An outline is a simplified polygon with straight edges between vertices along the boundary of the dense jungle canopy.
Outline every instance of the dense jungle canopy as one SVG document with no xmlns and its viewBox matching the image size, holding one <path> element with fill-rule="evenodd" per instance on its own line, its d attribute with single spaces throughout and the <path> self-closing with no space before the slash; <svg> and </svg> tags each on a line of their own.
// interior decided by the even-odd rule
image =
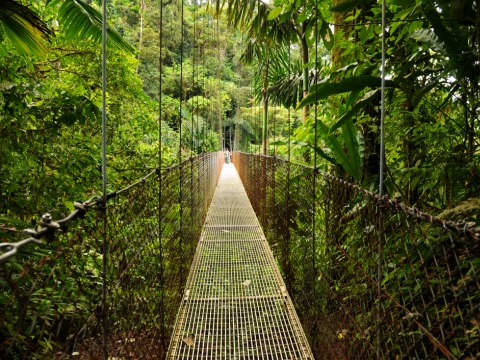
<svg viewBox="0 0 480 360">
<path fill-rule="evenodd" d="M 194 1 L 112 0 L 107 2 L 109 19 L 108 72 L 108 164 L 109 190 L 113 190 L 143 176 L 152 167 L 167 166 L 204 151 L 217 151 L 225 148 L 276 155 L 319 167 L 372 190 L 378 189 L 381 49 L 381 2 L 366 0 L 279 0 L 263 1 L 243 0 L 198 2 Z M 101 188 L 101 16 L 100 0 L 0 0 L 0 214 L 4 228 L 12 227 L 11 217 L 33 222 L 46 210 L 58 218 L 73 209 L 73 201 L 87 198 Z M 480 8 L 474 0 L 387 0 L 386 57 L 387 94 L 386 103 L 386 193 L 429 212 L 459 219 L 478 217 L 480 177 L 478 134 Z"/>
</svg>

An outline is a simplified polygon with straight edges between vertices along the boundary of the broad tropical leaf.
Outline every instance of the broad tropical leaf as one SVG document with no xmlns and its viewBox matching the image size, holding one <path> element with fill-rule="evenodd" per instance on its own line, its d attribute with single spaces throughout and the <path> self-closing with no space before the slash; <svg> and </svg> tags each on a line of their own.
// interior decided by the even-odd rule
<svg viewBox="0 0 480 360">
<path fill-rule="evenodd" d="M 327 155 L 320 147 L 315 147 L 314 145 L 314 149 L 317 154 L 321 157 L 330 162 L 333 164 L 337 164 L 337 161 L 333 158 Z"/>
<path fill-rule="evenodd" d="M 67 40 L 90 39 L 97 43 L 101 42 L 102 34 L 102 14 L 97 10 L 91 6 L 80 0 L 65 0 L 59 10 L 59 22 L 63 25 L 64 35 Z M 117 31 L 109 25 L 107 27 L 108 42 L 121 49 L 132 52 L 135 51 L 131 45 L 127 43 Z"/>
<path fill-rule="evenodd" d="M 325 142 L 328 147 L 332 152 L 335 158 L 346 171 L 357 179 L 360 179 L 360 162 L 359 147 L 354 125 L 353 126 L 353 130 L 349 127 L 345 130 L 344 137 L 350 143 L 346 144 L 351 158 L 346 154 L 343 147 L 338 140 L 333 134 L 329 134 L 329 128 L 321 121 L 317 119 L 316 124 L 319 134 Z M 351 135 L 355 132 L 353 138 Z M 324 157 L 323 155 L 319 153 L 320 156 Z"/>
<path fill-rule="evenodd" d="M 357 130 L 354 124 L 352 118 L 342 125 L 342 133 L 347 149 L 352 171 L 350 174 L 354 176 L 358 180 L 360 176 L 361 161 L 359 153 L 359 146 L 357 138 Z"/>
<path fill-rule="evenodd" d="M 326 98 L 332 95 L 353 91 L 359 91 L 368 87 L 377 88 L 381 86 L 381 79 L 382 78 L 368 75 L 361 75 L 347 78 L 337 82 L 328 82 L 317 84 L 312 86 L 308 95 L 298 104 L 297 109 L 301 108 L 305 106 Z M 391 87 L 398 88 L 398 85 L 394 81 L 388 80 L 385 83 L 386 87 Z"/>
<path fill-rule="evenodd" d="M 434 81 L 426 85 L 417 91 L 415 93 L 413 96 L 412 103 L 413 107 L 415 107 L 419 104 L 423 97 L 425 95 L 438 85 L 438 81 Z"/>
<path fill-rule="evenodd" d="M 332 31 L 329 25 L 326 21 L 323 21 L 322 24 L 320 31 L 321 36 L 325 47 L 328 51 L 332 50 L 333 47 L 335 42 L 334 41 L 334 36 Z"/>
<path fill-rule="evenodd" d="M 0 223 L 5 223 L 10 225 L 15 226 L 22 228 L 25 228 L 32 225 L 32 224 L 18 219 L 2 216 L 0 216 Z"/>
<path fill-rule="evenodd" d="M 0 40 L 4 37 L 16 48 L 19 53 L 29 55 L 33 54 L 40 55 L 46 51 L 45 43 L 53 34 L 44 22 L 40 19 L 36 13 L 27 7 L 13 0 L 2 0 L 0 8 Z"/>
<path fill-rule="evenodd" d="M 378 91 L 378 89 L 371 91 L 367 93 L 363 100 L 360 101 L 353 106 L 351 110 L 350 110 L 342 116 L 339 119 L 335 124 L 331 126 L 329 132 L 330 134 L 334 132 L 339 128 L 343 126 L 346 122 L 354 117 L 359 111 L 363 109 L 369 104 L 370 104 L 373 99 L 376 95 Z"/>
<path fill-rule="evenodd" d="M 441 54 L 446 55 L 445 44 L 439 40 L 436 34 L 432 31 L 428 29 L 420 29 L 409 35 L 409 37 L 427 45 L 431 49 Z"/>
</svg>

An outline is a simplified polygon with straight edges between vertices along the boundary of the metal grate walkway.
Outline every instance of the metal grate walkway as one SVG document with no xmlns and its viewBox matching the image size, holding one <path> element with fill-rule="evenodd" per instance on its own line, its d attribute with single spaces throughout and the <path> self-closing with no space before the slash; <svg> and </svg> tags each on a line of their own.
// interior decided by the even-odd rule
<svg viewBox="0 0 480 360">
<path fill-rule="evenodd" d="M 270 249 L 233 164 L 225 164 L 214 196 L 207 217 L 188 279 L 183 303 L 180 309 L 170 345 L 168 359 L 314 359 Z"/>
</svg>

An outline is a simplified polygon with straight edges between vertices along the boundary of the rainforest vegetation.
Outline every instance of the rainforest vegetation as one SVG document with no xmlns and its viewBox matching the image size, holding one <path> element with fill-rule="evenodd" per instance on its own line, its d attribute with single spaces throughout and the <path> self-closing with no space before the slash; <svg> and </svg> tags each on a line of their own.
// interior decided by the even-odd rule
<svg viewBox="0 0 480 360">
<path fill-rule="evenodd" d="M 111 212 L 114 239 L 107 271 L 99 234 L 99 215 L 91 213 L 84 224 L 57 236 L 60 240 L 21 254 L 1 268 L 0 303 L 8 320 L 0 331 L 0 340 L 20 354 L 33 343 L 49 355 L 54 343 L 44 330 L 59 314 L 71 317 L 78 328 L 86 330 L 89 320 L 102 317 L 99 292 L 120 279 L 129 286 L 109 288 L 110 301 L 122 311 L 121 301 L 148 306 L 163 296 L 181 301 L 183 285 L 205 215 L 193 206 L 206 203 L 206 199 L 185 201 L 181 183 L 184 172 L 196 177 L 193 165 L 167 173 L 171 166 L 203 153 L 228 149 L 292 159 L 300 171 L 284 184 L 296 186 L 297 203 L 280 191 L 270 202 L 290 213 L 284 231 L 289 237 L 284 253 L 286 261 L 282 269 L 306 267 L 296 276 L 298 294 L 310 289 L 316 302 L 316 288 L 305 280 L 321 281 L 322 273 L 302 257 L 312 244 L 312 231 L 328 229 L 342 243 L 350 225 L 341 222 L 356 214 L 376 215 L 360 197 L 352 199 L 352 193 L 316 192 L 313 166 L 369 190 L 379 191 L 381 98 L 380 89 L 382 69 L 386 76 L 385 122 L 385 194 L 432 214 L 453 220 L 479 221 L 480 166 L 478 109 L 480 66 L 480 8 L 474 0 L 386 0 L 386 29 L 382 30 L 380 1 L 370 0 L 107 0 L 107 86 L 106 102 L 108 192 L 123 188 L 161 166 L 173 184 L 158 211 L 158 189 L 151 181 L 144 192 L 137 189 L 137 209 L 126 194 L 116 205 L 124 211 Z M 102 193 L 102 95 L 101 0 L 0 0 L 0 236 L 3 242 L 17 242 L 19 229 L 37 226 L 40 215 L 49 212 L 55 220 L 67 216 L 79 202 Z M 344 300 L 366 291 L 353 275 L 356 268 L 337 256 L 347 247 L 359 268 L 376 269 L 375 255 L 363 250 L 365 238 L 373 238 L 375 226 L 359 220 L 357 229 L 337 254 L 329 244 L 310 254 L 334 274 L 331 282 L 322 285 Z M 406 277 L 395 273 L 405 261 L 402 251 L 416 238 L 401 234 L 389 240 L 389 253 L 399 256 L 387 264 L 386 280 Z M 439 237 L 433 232 L 427 236 L 421 224 L 415 227 L 405 220 L 404 228 L 426 236 L 419 259 L 415 253 L 410 263 L 422 264 Z M 347 214 L 325 220 L 317 197 L 338 196 L 331 201 Z M 156 282 L 158 266 L 176 281 L 169 290 L 144 279 L 143 265 Z M 419 275 L 405 285 L 391 285 L 406 291 L 421 289 Z M 157 325 L 157 309 L 152 305 L 154 317 L 141 319 L 149 330 Z M 140 254 L 144 264 L 134 269 L 126 261 L 137 261 L 138 249 L 153 250 Z M 60 321 L 59 330 L 62 346 L 70 340 Z M 266 188 L 260 190 L 258 199 L 271 200 Z M 277 224 L 265 215 L 264 229 Z M 385 43 L 386 63 L 382 68 L 382 39 Z M 44 290 L 33 294 L 38 278 Z M 323 322 L 316 314 L 301 317 Z M 179 305 L 173 300 L 169 304 L 174 314 Z M 372 302 L 366 305 L 368 314 L 374 314 Z M 198 220 L 195 228 L 182 219 Z M 303 201 L 313 194 L 314 206 Z M 432 273 L 445 281 L 443 270 Z M 37 310 L 26 312 L 29 301 Z M 266 167 L 259 163 L 256 169 L 266 173 Z M 187 246 L 182 242 L 188 235 L 192 240 Z M 138 220 L 137 210 L 148 214 Z M 302 310 L 313 308 L 305 300 Z M 94 336 L 101 332 L 89 325 Z M 27 274 L 33 262 L 34 276 Z M 29 336 L 17 335 L 27 328 Z M 281 178 L 280 168 L 272 177 Z M 118 319 L 129 322 L 122 312 Z M 181 280 L 174 278 L 181 268 Z"/>
<path fill-rule="evenodd" d="M 173 1 L 163 3 L 161 23 L 159 2 L 148 0 L 113 0 L 108 2 L 109 34 L 107 88 L 109 189 L 113 189 L 141 176 L 148 169 L 159 165 L 159 153 L 165 167 L 193 154 L 226 148 L 286 156 L 290 143 L 292 160 L 312 164 L 315 152 L 319 166 L 372 189 L 376 189 L 379 159 L 380 77 L 381 43 L 380 2 L 359 0 L 337 1 L 291 0 L 214 2 L 210 4 Z M 96 0 L 6 1 L 1 2 L 0 37 L 0 215 L 30 220 L 46 210 L 64 214 L 72 208 L 72 202 L 96 192 L 100 183 L 101 56 L 99 20 L 100 2 Z M 386 107 L 386 191 L 391 195 L 436 214 L 463 204 L 475 208 L 480 183 L 477 120 L 480 34 L 477 27 L 480 12 L 473 0 L 459 1 L 387 0 L 386 59 L 387 92 Z M 161 142 L 158 118 L 161 103 Z M 268 138 L 261 147 L 263 134 Z M 266 115 L 268 127 L 262 125 Z"/>
</svg>

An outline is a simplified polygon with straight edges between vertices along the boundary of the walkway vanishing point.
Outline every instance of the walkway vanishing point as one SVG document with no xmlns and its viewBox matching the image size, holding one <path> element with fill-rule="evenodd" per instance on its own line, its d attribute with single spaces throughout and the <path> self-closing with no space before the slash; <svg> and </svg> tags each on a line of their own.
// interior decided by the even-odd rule
<svg viewBox="0 0 480 360">
<path fill-rule="evenodd" d="M 271 251 L 235 168 L 233 164 L 224 164 L 222 172 L 206 220 L 188 279 L 183 302 L 179 311 L 167 358 L 172 359 L 313 359 L 308 343 Z"/>
</svg>

